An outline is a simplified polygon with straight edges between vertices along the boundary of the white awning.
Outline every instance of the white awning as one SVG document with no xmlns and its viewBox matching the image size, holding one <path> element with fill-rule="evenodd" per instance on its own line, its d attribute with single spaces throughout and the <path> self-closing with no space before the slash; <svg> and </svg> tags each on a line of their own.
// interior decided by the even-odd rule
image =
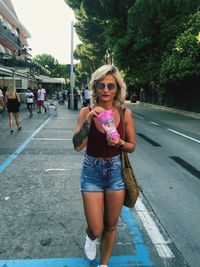
<svg viewBox="0 0 200 267">
<path fill-rule="evenodd" d="M 14 74 L 16 78 L 18 77 L 22 77 L 26 78 L 28 77 L 27 73 L 20 73 L 20 72 L 15 70 L 15 69 L 3 67 L 0 66 L 0 77 L 3 76 L 7 76 L 14 77 Z"/>
<path fill-rule="evenodd" d="M 11 50 L 6 47 L 3 49 L 5 49 L 5 53 L 9 55 L 13 55 L 11 51 Z"/>
<path fill-rule="evenodd" d="M 2 74 L 4 77 L 4 75 L 7 76 L 13 76 L 13 71 L 7 68 L 1 67 L 0 68 L 0 78 Z"/>
<path fill-rule="evenodd" d="M 0 53 L 6 54 L 5 53 L 5 49 L 0 43 Z"/>
<path fill-rule="evenodd" d="M 64 78 L 55 78 L 42 75 L 35 75 L 35 78 L 39 80 L 41 83 L 52 83 L 57 84 L 55 83 L 60 84 L 64 84 L 66 83 Z"/>
<path fill-rule="evenodd" d="M 1 14 L 0 17 L 0 23 L 3 23 L 3 18 Z"/>
<path fill-rule="evenodd" d="M 12 28 L 9 22 L 5 19 L 3 19 L 3 23 L 8 30 L 12 31 Z"/>
<path fill-rule="evenodd" d="M 12 26 L 12 31 L 13 35 L 17 36 L 18 38 L 18 35 L 17 30 L 13 27 Z"/>
</svg>

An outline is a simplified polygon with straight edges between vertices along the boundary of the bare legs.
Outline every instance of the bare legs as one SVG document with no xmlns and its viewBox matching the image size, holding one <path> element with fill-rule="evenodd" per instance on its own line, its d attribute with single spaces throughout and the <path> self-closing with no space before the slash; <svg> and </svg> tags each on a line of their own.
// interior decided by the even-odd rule
<svg viewBox="0 0 200 267">
<path fill-rule="evenodd" d="M 18 113 L 9 112 L 9 126 L 11 131 L 13 131 L 12 127 L 13 129 L 13 115 L 15 119 L 15 122 L 17 126 L 18 130 L 20 128 L 19 113 L 17 112 Z"/>
<path fill-rule="evenodd" d="M 124 190 L 121 190 L 117 191 L 107 192 L 105 193 L 105 197 L 104 204 L 105 202 L 104 221 L 104 230 L 102 234 L 101 241 L 101 245 L 100 247 L 101 251 L 100 264 L 108 264 L 108 262 L 110 258 L 112 253 L 112 249 L 114 245 L 116 237 L 116 228 L 119 216 L 120 216 L 122 206 L 124 201 L 125 192 Z"/>
<path fill-rule="evenodd" d="M 119 191 L 103 192 L 83 192 L 82 194 L 85 212 L 87 222 L 88 226 L 87 232 L 89 236 L 93 239 L 101 235 L 102 233 L 101 239 L 101 243 L 100 247 L 101 253 L 100 260 L 100 264 L 108 264 L 109 260 L 111 256 L 116 237 L 116 227 L 118 219 L 119 218 L 124 199 L 125 193 L 124 189 Z"/>
<path fill-rule="evenodd" d="M 47 110 L 45 106 L 44 107 L 44 103 L 40 103 L 39 105 L 38 103 L 38 109 L 39 109 L 38 113 L 41 113 L 41 107 L 45 110 L 45 114 Z"/>
<path fill-rule="evenodd" d="M 88 235 L 91 239 L 95 239 L 96 237 L 100 236 L 103 230 L 103 209 L 104 203 L 103 205 L 104 198 L 104 194 L 101 192 L 82 192 L 83 201 L 86 219 L 88 227 L 86 230 Z"/>
<path fill-rule="evenodd" d="M 28 110 L 30 114 L 30 116 L 31 118 L 33 114 L 32 109 L 32 105 L 34 104 L 31 103 L 29 104 L 28 105 Z"/>
<path fill-rule="evenodd" d="M 11 111 L 9 114 L 9 126 L 11 131 L 12 131 L 13 117 L 13 113 Z"/>
</svg>

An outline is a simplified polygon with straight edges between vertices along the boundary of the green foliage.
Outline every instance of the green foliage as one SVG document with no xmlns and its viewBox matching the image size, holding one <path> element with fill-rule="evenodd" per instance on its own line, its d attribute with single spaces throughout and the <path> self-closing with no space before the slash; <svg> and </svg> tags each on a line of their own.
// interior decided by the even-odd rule
<svg viewBox="0 0 200 267">
<path fill-rule="evenodd" d="M 79 0 L 65 0 L 66 4 L 69 5 L 72 9 L 76 10 L 80 8 L 81 1 Z"/>
<path fill-rule="evenodd" d="M 48 71 L 48 75 L 51 77 L 62 77 L 67 78 L 67 74 L 66 65 L 63 65 L 59 64 L 57 60 L 52 56 L 48 54 L 43 53 L 43 54 L 35 56 L 33 59 L 33 62 L 35 62 L 39 64 Z"/>
<path fill-rule="evenodd" d="M 200 29 L 200 11 L 197 11 L 195 14 L 190 16 L 188 22 L 184 24 L 185 30 L 177 36 L 173 49 L 168 53 L 165 56 L 161 67 L 160 78 L 161 83 L 164 84 L 170 83 L 179 80 L 183 79 L 187 77 L 195 77 L 199 76 L 200 72 L 200 33 L 199 35 Z"/>
<path fill-rule="evenodd" d="M 77 20 L 76 26 L 76 30 L 82 42 L 77 48 L 74 54 L 76 58 L 80 60 L 79 74 L 81 77 L 91 74 L 95 68 L 105 63 L 110 63 L 114 62 L 123 72 L 127 81 L 139 88 L 142 87 L 151 88 L 152 84 L 162 94 L 166 84 L 170 82 L 175 82 L 189 76 L 195 76 L 199 75 L 200 44 L 197 38 L 200 30 L 198 8 L 200 4 L 199 0 L 177 0 L 175 1 L 167 0 L 98 0 L 94 1 L 86 0 L 65 0 L 74 9 Z M 82 70 L 84 75 L 80 74 Z"/>
<path fill-rule="evenodd" d="M 66 1 L 74 10 L 76 15 L 77 21 L 75 28 L 80 40 L 82 41 L 82 44 L 78 45 L 74 53 L 74 58 L 81 61 L 81 67 L 84 71 L 84 75 L 90 76 L 93 71 L 104 62 L 105 57 L 106 53 L 105 39 L 104 30 L 104 21 L 92 16 L 87 11 L 87 7 L 92 5 L 96 5 L 95 2 L 79 1 Z M 76 73 L 76 78 L 78 81 L 78 77 Z M 86 78 L 82 79 L 86 81 Z M 82 78 L 82 74 L 80 73 L 80 74 Z"/>
</svg>

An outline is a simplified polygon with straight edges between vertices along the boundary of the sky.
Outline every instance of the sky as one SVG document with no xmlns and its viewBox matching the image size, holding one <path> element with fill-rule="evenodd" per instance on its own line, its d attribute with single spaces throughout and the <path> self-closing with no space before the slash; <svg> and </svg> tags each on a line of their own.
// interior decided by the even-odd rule
<svg viewBox="0 0 200 267">
<path fill-rule="evenodd" d="M 33 57 L 39 54 L 46 53 L 52 55 L 61 64 L 70 64 L 71 60 L 71 22 L 76 20 L 72 9 L 68 7 L 64 0 L 11 0 L 19 20 L 28 31 L 31 35 L 31 38 L 27 38 L 29 46 L 32 50 L 31 53 Z M 74 35 L 74 50 L 76 45 L 80 42 L 75 32 Z"/>
</svg>

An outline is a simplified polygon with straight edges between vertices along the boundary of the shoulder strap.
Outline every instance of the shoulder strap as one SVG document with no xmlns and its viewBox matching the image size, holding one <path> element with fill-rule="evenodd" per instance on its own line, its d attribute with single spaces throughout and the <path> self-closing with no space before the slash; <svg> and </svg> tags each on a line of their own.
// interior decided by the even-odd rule
<svg viewBox="0 0 200 267">
<path fill-rule="evenodd" d="M 121 120 L 122 120 L 123 126 L 123 140 L 125 137 L 125 124 L 124 111 L 123 107 L 119 106 L 118 107 L 118 108 Z"/>
</svg>

